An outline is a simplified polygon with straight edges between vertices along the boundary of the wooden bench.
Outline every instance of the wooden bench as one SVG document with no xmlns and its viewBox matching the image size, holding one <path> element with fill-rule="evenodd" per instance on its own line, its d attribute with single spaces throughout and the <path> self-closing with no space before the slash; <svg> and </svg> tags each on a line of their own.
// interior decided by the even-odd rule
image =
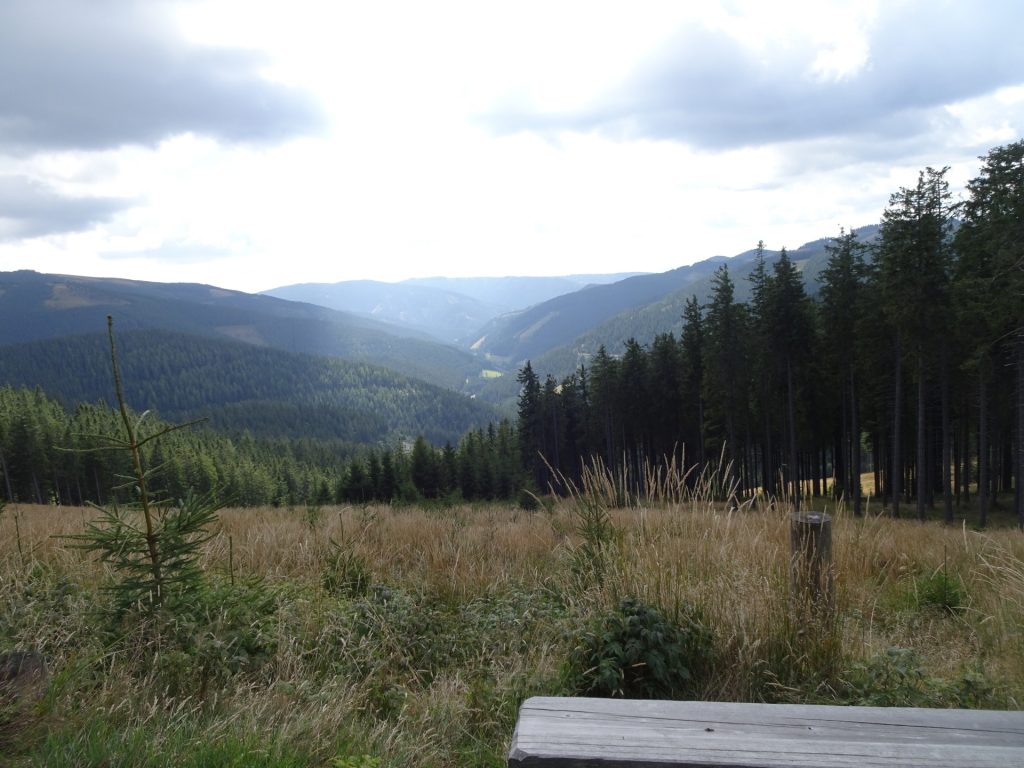
<svg viewBox="0 0 1024 768">
<path fill-rule="evenodd" d="M 1024 768 L 1024 712 L 663 701 L 549 697 L 534 697 L 523 703 L 508 757 L 508 766 L 543 766 L 623 768 L 681 766 L 776 768 Z"/>
</svg>

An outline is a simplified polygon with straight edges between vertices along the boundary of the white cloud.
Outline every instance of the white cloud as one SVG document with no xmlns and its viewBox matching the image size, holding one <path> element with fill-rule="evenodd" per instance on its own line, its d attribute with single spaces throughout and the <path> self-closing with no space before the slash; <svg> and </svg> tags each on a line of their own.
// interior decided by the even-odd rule
<svg viewBox="0 0 1024 768">
<path fill-rule="evenodd" d="M 731 255 L 763 239 L 771 246 L 791 245 L 877 220 L 891 192 L 913 180 L 924 165 L 952 165 L 954 186 L 975 174 L 978 154 L 1020 137 L 1024 126 L 1024 61 L 1019 45 L 992 46 L 992 36 L 1018 27 L 1024 16 L 1012 3 L 929 2 L 681 3 L 405 3 L 253 3 L 243 0 L 143 3 L 130 0 L 102 0 L 102 13 L 81 27 L 71 0 L 50 0 L 69 14 L 44 13 L 28 0 L 15 0 L 4 8 L 10 27 L 40 32 L 30 82 L 0 106 L 0 176 L 32 180 L 35 207 L 7 220 L 0 267 L 211 283 L 254 291 L 297 282 L 435 275 L 555 274 L 668 269 L 716 254 Z M 62 114 L 45 107 L 43 85 L 52 81 L 64 88 L 92 83 Z M 176 60 L 183 68 L 168 92 L 152 87 Z M 124 97 L 105 96 L 118 65 L 138 70 L 116 78 Z M 123 120 L 127 98 L 139 99 L 141 115 Z M 85 41 L 70 51 L 56 45 L 77 36 Z M 33 119 L 42 129 L 30 133 L 16 122 Z"/>
</svg>

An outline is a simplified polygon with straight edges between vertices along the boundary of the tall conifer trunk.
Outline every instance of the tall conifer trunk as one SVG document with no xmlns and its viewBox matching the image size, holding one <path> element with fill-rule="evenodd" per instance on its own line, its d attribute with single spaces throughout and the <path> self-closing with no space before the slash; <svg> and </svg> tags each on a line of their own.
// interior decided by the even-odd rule
<svg viewBox="0 0 1024 768">
<path fill-rule="evenodd" d="M 979 423 L 978 446 L 978 480 L 979 516 L 979 524 L 983 529 L 987 524 L 987 518 L 989 502 L 989 461 L 987 397 L 985 374 L 979 365 Z"/>
<path fill-rule="evenodd" d="M 926 429 L 926 387 L 924 375 L 924 368 L 923 351 L 918 352 L 918 401 L 917 412 L 916 506 L 917 518 L 921 521 L 925 521 L 925 511 L 928 489 L 927 485 L 928 473 Z"/>
<path fill-rule="evenodd" d="M 893 437 L 892 444 L 892 476 L 891 480 L 892 492 L 892 516 L 899 519 L 901 497 L 903 490 L 903 470 L 901 436 L 902 380 L 901 361 L 902 357 L 900 335 L 897 330 L 896 340 L 894 370 L 895 368 L 894 395 Z"/>
<path fill-rule="evenodd" d="M 800 494 L 796 431 L 795 404 L 792 375 L 792 360 L 787 357 L 787 388 L 788 416 L 790 439 L 790 461 L 792 469 L 792 487 L 794 508 L 799 511 L 800 505 Z"/>
<path fill-rule="evenodd" d="M 861 461 L 860 429 L 858 417 L 858 409 L 855 370 L 851 367 L 850 372 L 850 401 L 851 409 L 850 413 L 851 423 L 851 492 L 853 496 L 853 506 L 854 516 L 862 515 L 861 502 L 861 485 L 860 481 Z"/>
<path fill-rule="evenodd" d="M 941 394 L 941 443 L 942 457 L 941 462 L 944 521 L 948 524 L 953 523 L 953 501 L 951 489 L 951 436 L 949 406 L 949 380 L 948 347 L 943 343 L 942 351 Z"/>
<path fill-rule="evenodd" d="M 1024 328 L 1019 328 L 1016 346 L 1016 381 L 1017 389 L 1016 408 L 1017 418 L 1015 488 L 1014 502 L 1019 528 L 1024 529 Z"/>
</svg>

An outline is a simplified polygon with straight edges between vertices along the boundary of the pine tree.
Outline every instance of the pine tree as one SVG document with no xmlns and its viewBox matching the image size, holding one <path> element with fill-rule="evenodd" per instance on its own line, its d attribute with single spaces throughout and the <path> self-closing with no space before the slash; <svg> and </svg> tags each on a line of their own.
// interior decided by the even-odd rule
<svg viewBox="0 0 1024 768">
<path fill-rule="evenodd" d="M 1024 484 L 1024 299 L 1024 201 L 1024 140 L 992 149 L 984 158 L 979 176 L 968 183 L 968 198 L 958 210 L 963 222 L 956 236 L 956 247 L 961 256 L 960 285 L 972 303 L 971 317 L 978 331 L 974 345 L 980 381 L 981 433 L 985 432 L 986 373 L 991 365 L 992 350 L 1000 347 L 1006 350 L 1016 378 L 1014 413 L 1015 491 L 1014 504 L 1019 526 L 1024 527 L 1024 500 L 1021 495 Z M 982 445 L 979 455 L 979 493 L 982 497 L 984 514 L 987 503 L 986 491 L 988 478 L 980 472 L 980 466 L 987 458 L 987 445 Z"/>
<path fill-rule="evenodd" d="M 825 341 L 825 356 L 831 368 L 835 389 L 842 394 L 837 400 L 840 411 L 838 422 L 840 430 L 839 444 L 835 459 L 846 471 L 837 474 L 836 482 L 852 502 L 854 514 L 861 515 L 860 454 L 861 434 L 859 414 L 860 408 L 858 396 L 858 362 L 857 351 L 860 347 L 860 333 L 865 305 L 865 283 L 864 246 L 858 241 L 854 232 L 842 231 L 825 246 L 830 258 L 821 275 L 821 302 Z"/>
</svg>

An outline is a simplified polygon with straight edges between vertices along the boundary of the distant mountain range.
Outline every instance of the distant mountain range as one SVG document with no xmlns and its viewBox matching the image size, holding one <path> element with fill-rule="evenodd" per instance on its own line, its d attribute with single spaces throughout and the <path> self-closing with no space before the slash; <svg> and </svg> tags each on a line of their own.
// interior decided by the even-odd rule
<svg viewBox="0 0 1024 768">
<path fill-rule="evenodd" d="M 459 391 L 480 380 L 480 363 L 468 351 L 442 344 L 424 334 L 357 315 L 313 305 L 196 284 L 166 284 L 141 281 L 42 274 L 32 271 L 0 273 L 0 345 L 106 330 L 106 315 L 113 315 L 118 330 L 157 329 L 244 342 L 256 346 L 342 358 L 387 367 L 411 377 Z"/>
<path fill-rule="evenodd" d="M 95 350 L 109 314 L 115 317 L 115 328 L 140 350 L 193 345 L 204 353 L 202 369 L 187 354 L 159 355 L 164 367 L 140 374 L 151 400 L 140 407 L 170 408 L 170 414 L 190 413 L 197 402 L 176 402 L 164 383 L 187 380 L 186 393 L 208 374 L 225 391 L 201 401 L 227 423 L 258 429 L 260 420 L 289 421 L 281 415 L 292 408 L 295 423 L 312 432 L 348 431 L 358 441 L 395 431 L 427 430 L 435 437 L 499 413 L 467 396 L 500 404 L 505 414 L 513 413 L 517 387 L 515 372 L 529 359 L 540 376 L 566 377 L 603 346 L 616 355 L 629 337 L 648 344 L 657 333 L 680 331 L 683 306 L 692 295 L 706 303 L 715 270 L 727 263 L 740 301 L 750 296 L 749 277 L 756 251 L 750 250 L 730 258 L 719 256 L 659 274 L 578 275 L 555 278 L 426 278 L 392 284 L 369 281 L 283 286 L 259 296 L 197 284 L 174 284 L 42 274 L 30 271 L 0 273 L 0 383 L 59 385 L 61 397 L 94 397 L 98 391 L 71 386 L 85 360 L 81 349 Z M 811 294 L 819 289 L 818 275 L 827 263 L 826 238 L 789 251 Z M 358 367 L 342 371 L 335 364 L 305 355 L 338 358 Z M 856 230 L 862 242 L 877 238 L 877 225 Z M 100 334 L 79 346 L 67 338 L 84 334 Z M 231 390 L 232 365 L 246 383 Z M 261 365 L 266 372 L 265 387 L 255 385 Z M 366 396 L 344 395 L 338 389 L 348 386 Z M 773 263 L 779 252 L 765 250 L 767 263 Z M 447 412 L 460 414 L 453 419 L 437 416 Z M 309 414 L 326 407 L 319 420 Z M 306 375 L 320 384 L 303 384 Z"/>
<path fill-rule="evenodd" d="M 522 309 L 557 296 L 572 293 L 590 285 L 617 282 L 638 273 L 621 273 L 605 275 L 574 275 L 559 277 L 448 278 L 442 277 L 412 279 L 396 283 L 363 280 L 332 283 L 308 283 L 285 286 L 265 291 L 264 295 L 318 305 L 389 323 L 408 330 L 428 334 L 443 342 L 469 346 L 487 322 L 500 315 Z"/>
</svg>

